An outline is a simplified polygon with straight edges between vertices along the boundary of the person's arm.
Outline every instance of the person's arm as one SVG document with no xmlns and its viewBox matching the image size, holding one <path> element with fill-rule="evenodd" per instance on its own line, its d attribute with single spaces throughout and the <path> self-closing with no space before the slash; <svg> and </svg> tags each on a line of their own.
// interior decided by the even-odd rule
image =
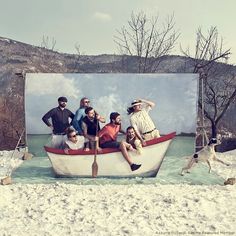
<svg viewBox="0 0 236 236">
<path fill-rule="evenodd" d="M 127 143 L 127 147 L 129 151 L 136 151 L 131 144 L 130 144 L 126 142 Z"/>
<path fill-rule="evenodd" d="M 95 111 L 96 117 L 96 118 L 99 122 L 104 123 L 106 122 L 105 118 L 100 115 Z"/>
<path fill-rule="evenodd" d="M 106 134 L 107 132 L 106 126 L 104 126 L 98 133 L 98 138 L 100 138 Z"/>
<path fill-rule="evenodd" d="M 143 99 L 139 99 L 141 102 L 146 104 L 152 108 L 155 106 L 155 103 L 151 101 Z"/>
<path fill-rule="evenodd" d="M 50 122 L 49 119 L 53 116 L 54 112 L 54 109 L 52 109 L 46 113 L 42 118 L 43 122 L 49 127 L 53 130 L 53 126 Z"/>
<path fill-rule="evenodd" d="M 122 128 L 120 124 L 120 127 L 119 132 L 126 135 L 126 133 Z"/>
<path fill-rule="evenodd" d="M 76 115 L 69 110 L 69 116 L 71 119 L 71 125 L 72 123 L 72 122 L 75 116 Z"/>
<path fill-rule="evenodd" d="M 69 146 L 66 142 L 65 144 L 65 148 L 64 149 L 65 154 L 69 154 L 70 147 Z"/>
<path fill-rule="evenodd" d="M 146 143 L 139 131 L 137 126 L 134 120 L 133 120 L 131 117 L 130 122 L 134 129 L 136 135 L 141 142 L 144 147 L 146 145 Z"/>
<path fill-rule="evenodd" d="M 89 135 L 87 132 L 88 128 L 87 130 L 87 126 L 86 123 L 82 121 L 82 128 L 84 137 L 90 140 L 91 141 L 96 141 L 96 137 L 92 136 L 94 135 Z"/>
<path fill-rule="evenodd" d="M 81 128 L 83 127 L 80 127 L 79 122 L 82 118 L 83 115 L 80 109 L 79 108 L 76 112 L 76 113 L 72 121 L 72 123 L 73 127 L 77 130 L 79 134 L 83 134 L 83 130 Z"/>
<path fill-rule="evenodd" d="M 97 114 L 96 118 L 98 118 L 96 119 L 102 123 L 105 123 L 106 122 L 105 118 Z"/>
<path fill-rule="evenodd" d="M 68 109 L 69 115 L 69 116 L 71 120 L 69 124 L 69 127 L 66 128 L 66 133 L 72 124 L 73 127 L 73 120 L 75 116 L 75 114 L 69 110 Z"/>
<path fill-rule="evenodd" d="M 69 123 L 69 125 L 65 130 L 66 134 L 67 133 L 71 125 L 72 127 L 73 125 L 73 119 L 75 115 L 74 116 L 74 112 L 73 114 L 70 110 L 66 110 L 68 111 L 68 118 L 72 119 L 71 120 Z"/>
</svg>

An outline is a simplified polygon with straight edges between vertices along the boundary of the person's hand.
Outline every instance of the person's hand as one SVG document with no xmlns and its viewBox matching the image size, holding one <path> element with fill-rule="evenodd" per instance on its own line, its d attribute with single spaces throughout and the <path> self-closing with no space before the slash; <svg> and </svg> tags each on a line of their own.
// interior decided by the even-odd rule
<svg viewBox="0 0 236 236">
<path fill-rule="evenodd" d="M 65 154 L 69 154 L 69 149 L 67 148 L 64 149 Z"/>
<path fill-rule="evenodd" d="M 98 114 L 96 116 L 97 120 L 103 123 L 105 123 L 105 118 L 101 116 Z"/>
<path fill-rule="evenodd" d="M 97 136 L 95 136 L 94 139 L 95 142 L 99 141 L 99 137 Z"/>
<path fill-rule="evenodd" d="M 145 140 L 141 140 L 142 146 L 146 146 L 146 141 Z"/>
<path fill-rule="evenodd" d="M 129 150 L 135 152 L 137 150 L 135 149 L 134 149 L 132 145 L 130 145 Z"/>
</svg>

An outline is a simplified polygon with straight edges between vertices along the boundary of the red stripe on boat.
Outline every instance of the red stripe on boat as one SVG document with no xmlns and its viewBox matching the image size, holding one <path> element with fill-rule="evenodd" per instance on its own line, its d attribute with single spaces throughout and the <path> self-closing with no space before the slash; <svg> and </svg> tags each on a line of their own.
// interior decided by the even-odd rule
<svg viewBox="0 0 236 236">
<path fill-rule="evenodd" d="M 66 154 L 63 149 L 56 149 L 51 147 L 45 146 L 44 147 L 45 151 L 48 152 L 56 154 L 69 155 L 92 155 L 96 152 L 94 150 L 86 151 L 82 150 L 84 149 L 74 150 L 69 150 L 69 154 Z M 172 132 L 172 133 L 147 141 L 146 142 L 146 146 L 144 146 L 144 147 L 160 143 L 174 138 L 176 134 L 176 132 Z M 104 154 L 116 152 L 120 152 L 120 150 L 119 149 L 111 148 L 103 148 L 101 152 L 98 153 L 98 155 L 100 154 Z"/>
</svg>

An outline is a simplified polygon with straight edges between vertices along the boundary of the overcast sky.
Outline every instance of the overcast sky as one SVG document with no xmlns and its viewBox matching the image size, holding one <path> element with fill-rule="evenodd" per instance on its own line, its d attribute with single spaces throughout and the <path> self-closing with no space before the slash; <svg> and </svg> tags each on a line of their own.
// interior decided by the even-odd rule
<svg viewBox="0 0 236 236">
<path fill-rule="evenodd" d="M 43 35 L 56 39 L 56 49 L 60 52 L 76 53 L 75 44 L 79 44 L 83 53 L 91 55 L 104 54 L 108 54 L 119 53 L 113 40 L 116 33 L 116 29 L 120 29 L 129 19 L 132 11 L 137 12 L 141 10 L 145 11 L 148 16 L 154 16 L 158 14 L 160 21 L 164 21 L 165 18 L 173 13 L 175 14 L 176 28 L 182 33 L 172 54 L 179 54 L 179 46 L 181 42 L 182 48 L 187 48 L 194 49 L 195 41 L 195 32 L 200 25 L 205 33 L 212 26 L 217 26 L 220 35 L 223 37 L 225 49 L 231 48 L 232 55 L 230 63 L 236 64 L 236 27 L 235 29 L 236 16 L 235 12 L 236 6 L 236 0 L 130 0 L 6 0 L 0 0 L 0 36 L 9 38 L 24 42 L 38 46 L 41 45 Z"/>
<path fill-rule="evenodd" d="M 198 78 L 198 74 L 48 74 L 39 73 L 35 74 L 27 74 L 26 77 L 25 103 L 26 107 L 26 129 L 28 134 L 37 134 L 50 133 L 50 129 L 43 123 L 41 119 L 44 114 L 52 108 L 58 106 L 57 99 L 60 95 L 68 98 L 68 108 L 74 113 L 79 106 L 79 102 L 82 97 L 86 96 L 91 100 L 91 104 L 99 114 L 105 117 L 108 124 L 109 121 L 109 114 L 114 111 L 120 112 L 122 119 L 122 125 L 125 130 L 129 124 L 129 117 L 126 112 L 127 108 L 131 103 L 133 99 L 141 98 L 153 101 L 156 105 L 150 114 L 162 135 L 174 131 L 178 133 L 182 132 L 195 133 L 196 119 L 197 84 Z"/>
</svg>

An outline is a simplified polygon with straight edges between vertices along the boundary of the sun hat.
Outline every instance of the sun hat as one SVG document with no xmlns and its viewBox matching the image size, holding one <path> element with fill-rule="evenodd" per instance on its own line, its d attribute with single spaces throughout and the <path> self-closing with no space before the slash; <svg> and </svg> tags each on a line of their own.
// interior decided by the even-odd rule
<svg viewBox="0 0 236 236">
<path fill-rule="evenodd" d="M 141 105 L 142 104 L 141 100 L 133 100 L 132 104 L 131 102 L 131 107 L 133 107 L 137 105 Z"/>
</svg>

